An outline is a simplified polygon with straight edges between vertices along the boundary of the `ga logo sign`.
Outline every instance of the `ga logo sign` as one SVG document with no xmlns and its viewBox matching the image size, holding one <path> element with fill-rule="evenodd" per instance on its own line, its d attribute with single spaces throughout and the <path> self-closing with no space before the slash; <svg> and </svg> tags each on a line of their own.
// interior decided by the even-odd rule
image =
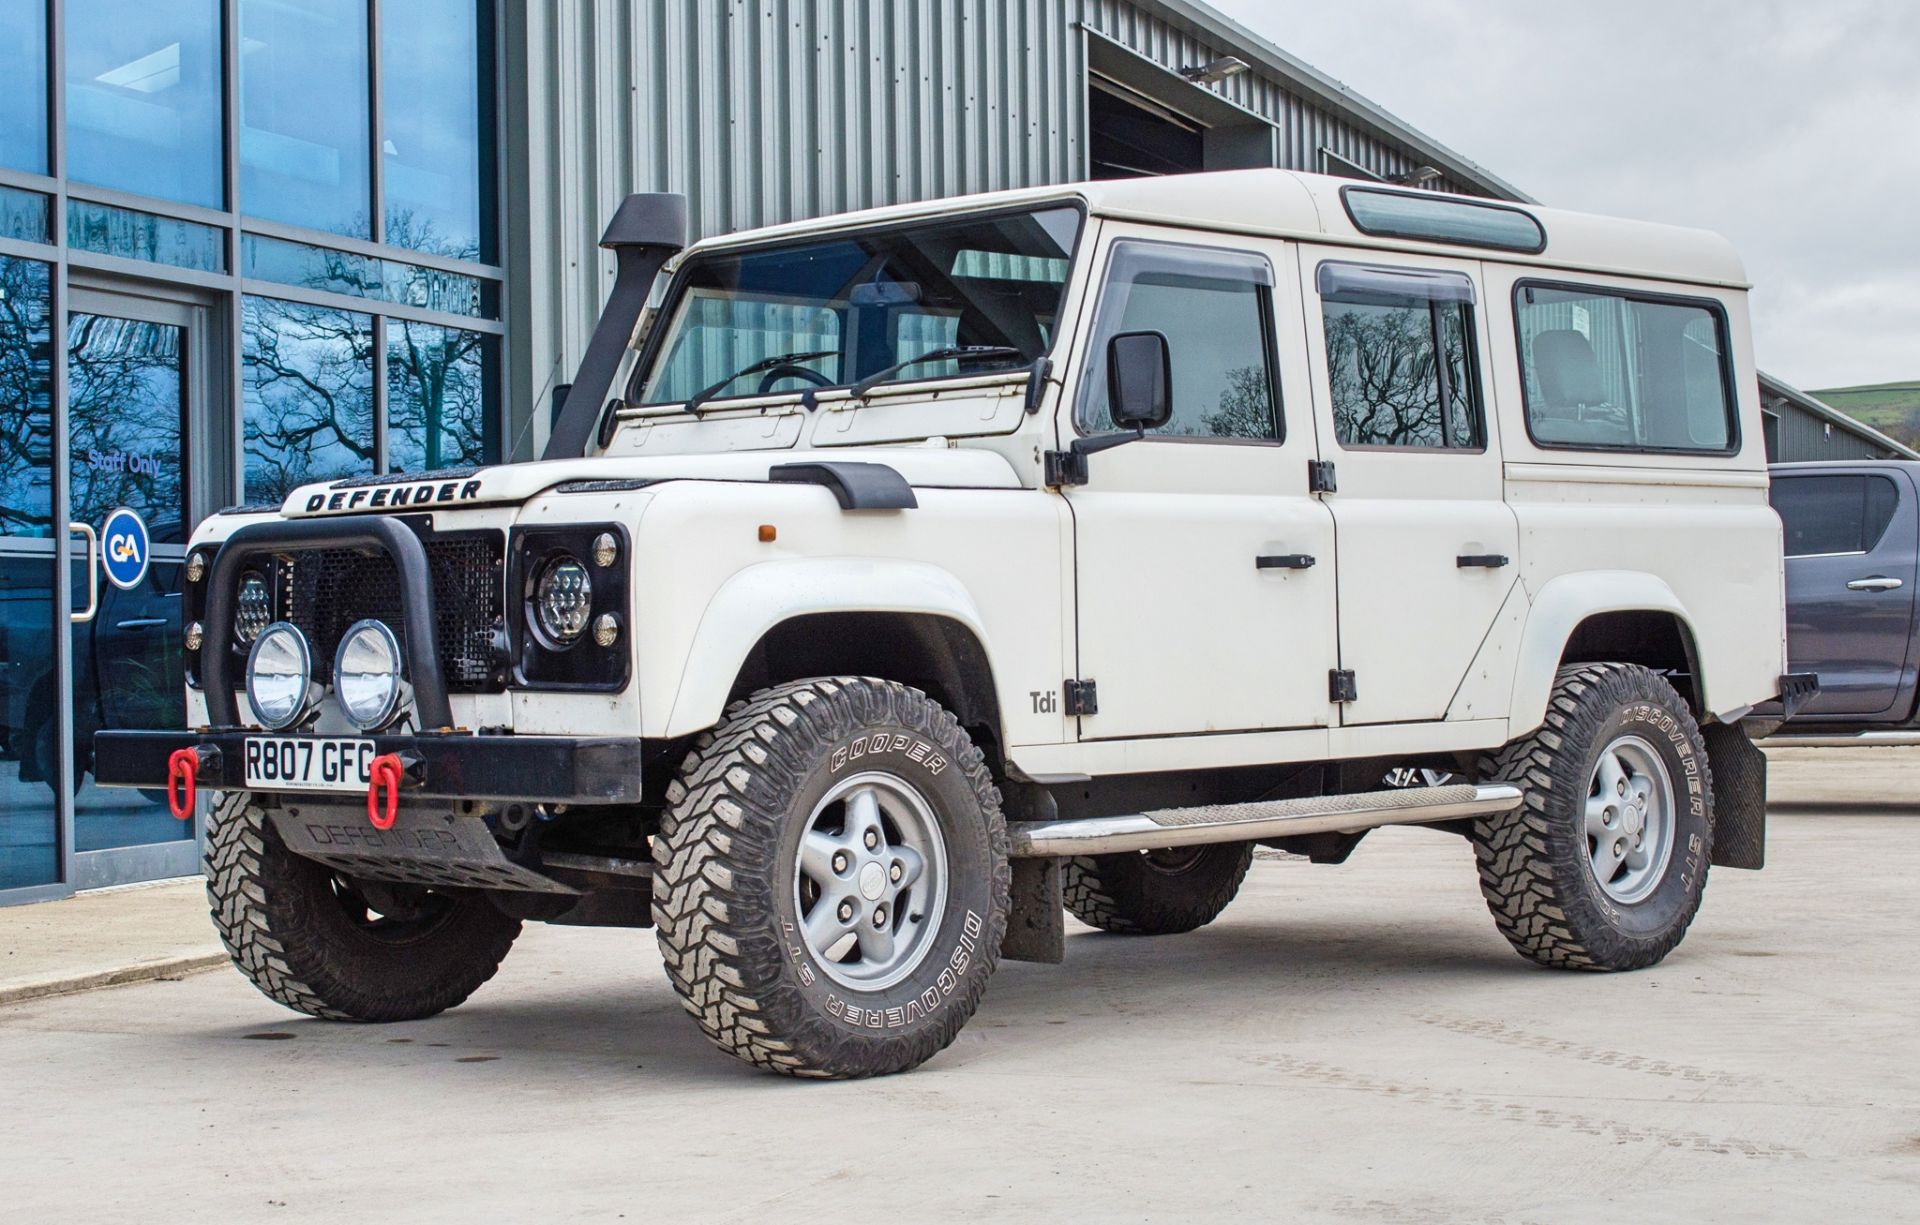
<svg viewBox="0 0 1920 1225">
<path fill-rule="evenodd" d="M 150 557 L 150 541 L 147 526 L 135 511 L 125 507 L 114 510 L 107 518 L 102 529 L 102 567 L 109 581 L 120 590 L 130 590 L 140 585 L 147 575 Z"/>
</svg>

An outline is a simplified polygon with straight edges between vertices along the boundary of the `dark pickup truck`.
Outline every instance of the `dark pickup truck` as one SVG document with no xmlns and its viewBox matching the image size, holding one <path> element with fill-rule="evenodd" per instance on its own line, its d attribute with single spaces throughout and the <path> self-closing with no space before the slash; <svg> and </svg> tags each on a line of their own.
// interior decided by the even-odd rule
<svg viewBox="0 0 1920 1225">
<path fill-rule="evenodd" d="M 1778 464 L 1771 467 L 1772 503 L 1783 523 L 1789 661 L 1793 673 L 1818 673 L 1819 692 L 1799 707 L 1767 744 L 1920 744 L 1920 709 L 1915 709 L 1920 650 L 1916 650 L 1916 587 L 1920 587 L 1920 461 L 1889 460 Z"/>
</svg>

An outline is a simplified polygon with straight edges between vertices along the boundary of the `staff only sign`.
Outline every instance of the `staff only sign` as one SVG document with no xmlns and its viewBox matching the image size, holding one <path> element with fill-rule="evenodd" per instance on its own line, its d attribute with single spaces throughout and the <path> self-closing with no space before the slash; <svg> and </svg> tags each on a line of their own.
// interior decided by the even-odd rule
<svg viewBox="0 0 1920 1225">
<path fill-rule="evenodd" d="M 123 507 L 111 512 L 102 528 L 102 566 L 108 580 L 120 590 L 130 590 L 139 586 L 146 576 L 150 560 L 150 537 L 143 519 L 132 509 Z"/>
</svg>

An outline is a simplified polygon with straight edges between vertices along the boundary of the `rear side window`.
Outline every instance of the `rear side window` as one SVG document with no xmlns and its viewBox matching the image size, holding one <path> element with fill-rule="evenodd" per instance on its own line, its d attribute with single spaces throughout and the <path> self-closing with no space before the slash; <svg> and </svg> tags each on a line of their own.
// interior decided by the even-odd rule
<svg viewBox="0 0 1920 1225">
<path fill-rule="evenodd" d="M 1342 446 L 1433 449 L 1478 448 L 1484 444 L 1471 318 L 1475 290 L 1464 274 L 1325 263 L 1318 270 L 1335 432 Z"/>
<path fill-rule="evenodd" d="M 1785 555 L 1791 557 L 1872 552 L 1885 533 L 1897 508 L 1897 489 L 1886 476 L 1862 475 L 1801 476 L 1776 478 L 1771 485 L 1770 501 L 1783 522 Z"/>
<path fill-rule="evenodd" d="M 1730 452 L 1736 444 L 1725 319 L 1717 304 L 1624 294 L 1600 289 L 1522 283 L 1516 290 L 1515 308 L 1529 433 L 1536 444 L 1551 447 L 1668 452 Z"/>
<path fill-rule="evenodd" d="M 1163 436 L 1270 441 L 1280 438 L 1272 354 L 1271 268 L 1265 259 L 1253 254 L 1139 241 L 1116 242 L 1100 300 L 1078 416 L 1082 430 L 1095 434 L 1115 429 L 1107 399 L 1106 348 L 1113 335 L 1156 330 L 1168 339 L 1173 387 L 1173 413 L 1167 424 L 1152 433 Z"/>
</svg>

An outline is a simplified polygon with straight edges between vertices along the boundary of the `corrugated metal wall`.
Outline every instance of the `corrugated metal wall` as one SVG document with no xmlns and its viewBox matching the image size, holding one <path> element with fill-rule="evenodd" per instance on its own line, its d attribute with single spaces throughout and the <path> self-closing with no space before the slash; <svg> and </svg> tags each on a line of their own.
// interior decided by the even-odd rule
<svg viewBox="0 0 1920 1225">
<path fill-rule="evenodd" d="M 522 424 L 534 405 L 543 419 L 553 384 L 571 376 L 612 273 L 595 246 L 601 225 L 624 193 L 667 189 L 687 193 L 697 236 L 869 206 L 1073 180 L 1084 175 L 1087 39 L 1103 37 L 1170 69 L 1208 61 L 1237 48 L 1201 42 L 1143 5 L 1121 0 L 509 0 L 506 6 L 509 294 L 514 419 Z M 1282 165 L 1319 171 L 1322 147 L 1383 176 L 1411 169 L 1418 160 L 1255 70 L 1214 86 L 1216 95 L 1276 125 Z M 517 454 L 531 454 L 545 429 L 516 426 Z"/>
<path fill-rule="evenodd" d="M 1777 462 L 1789 462 L 1893 458 L 1895 453 L 1870 439 L 1833 424 L 1785 399 L 1768 398 L 1763 401 L 1766 411 L 1778 417 L 1779 454 L 1769 457 Z"/>
</svg>

